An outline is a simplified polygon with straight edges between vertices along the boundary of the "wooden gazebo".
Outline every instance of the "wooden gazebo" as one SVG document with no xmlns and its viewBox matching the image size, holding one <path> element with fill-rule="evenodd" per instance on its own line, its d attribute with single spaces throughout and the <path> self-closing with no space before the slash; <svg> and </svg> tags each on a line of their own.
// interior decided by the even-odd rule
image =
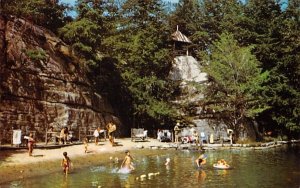
<svg viewBox="0 0 300 188">
<path fill-rule="evenodd" d="M 188 47 L 192 42 L 183 34 L 179 31 L 179 30 L 177 25 L 177 30 L 171 35 L 173 42 L 174 40 L 173 51 L 174 55 L 182 55 L 184 54 L 189 55 Z"/>
</svg>

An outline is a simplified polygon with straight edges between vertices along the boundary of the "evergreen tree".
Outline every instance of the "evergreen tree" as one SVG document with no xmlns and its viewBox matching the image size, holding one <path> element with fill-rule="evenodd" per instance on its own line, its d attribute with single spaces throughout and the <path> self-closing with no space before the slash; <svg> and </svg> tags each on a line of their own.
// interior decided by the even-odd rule
<svg viewBox="0 0 300 188">
<path fill-rule="evenodd" d="M 86 0 L 78 0 L 76 6 L 78 16 L 74 21 L 67 24 L 67 25 L 60 29 L 60 34 L 64 41 L 71 44 L 77 55 L 85 59 L 89 65 L 96 65 L 98 60 L 101 56 L 99 49 L 103 40 L 103 36 L 107 31 L 104 25 L 104 11 L 103 7 L 104 1 Z"/>
<path fill-rule="evenodd" d="M 288 6 L 283 13 L 283 22 L 279 23 L 278 30 L 281 36 L 280 42 L 278 45 L 279 50 L 280 50 L 276 65 L 272 71 L 272 75 L 273 87 L 270 88 L 267 93 L 271 99 L 270 100 L 270 104 L 273 108 L 270 112 L 273 118 L 281 127 L 285 127 L 289 132 L 288 133 L 300 133 L 300 89 L 299 91 L 300 85 L 299 83 L 300 79 L 300 57 L 299 53 L 300 47 L 300 38 L 299 34 L 300 24 L 300 0 L 292 0 L 288 2 Z"/>
<path fill-rule="evenodd" d="M 47 28 L 56 33 L 57 29 L 65 25 L 69 21 L 71 21 L 71 17 L 65 15 L 67 10 L 70 10 L 70 7 L 68 5 L 61 3 L 57 0 L 28 0 L 24 1 L 14 0 L 10 0 L 8 1 L 1 1 L 0 4 L 1 8 L 0 9 L 0 13 L 6 15 L 14 15 L 18 17 L 21 17 L 34 23 Z"/>
<path fill-rule="evenodd" d="M 115 43 L 110 49 L 115 52 L 114 54 L 120 62 L 118 66 L 120 70 L 123 81 L 123 85 L 127 88 L 132 101 L 132 108 L 135 120 L 146 125 L 146 123 L 151 124 L 156 121 L 167 121 L 168 117 L 175 115 L 167 101 L 171 90 L 166 79 L 171 61 L 169 57 L 168 43 L 168 39 L 170 35 L 166 26 L 166 21 L 163 9 L 163 5 L 161 1 L 155 0 L 144 1 L 136 0 L 128 0 L 123 5 L 121 10 L 122 19 L 120 23 L 118 32 L 115 36 Z"/>
<path fill-rule="evenodd" d="M 208 56 L 206 60 L 208 62 L 205 69 L 209 76 L 209 81 L 210 81 L 205 89 L 205 107 L 214 111 L 215 116 L 219 117 L 224 122 L 239 136 L 239 133 L 243 131 L 245 124 L 246 118 L 253 118 L 258 114 L 269 108 L 264 102 L 262 92 L 264 89 L 263 83 L 264 84 L 268 77 L 268 72 L 262 72 L 258 62 L 254 55 L 251 54 L 251 47 L 239 47 L 236 40 L 235 41 L 232 34 L 225 33 L 220 36 L 220 41 L 214 42 L 214 43 L 211 49 L 211 55 Z"/>
</svg>

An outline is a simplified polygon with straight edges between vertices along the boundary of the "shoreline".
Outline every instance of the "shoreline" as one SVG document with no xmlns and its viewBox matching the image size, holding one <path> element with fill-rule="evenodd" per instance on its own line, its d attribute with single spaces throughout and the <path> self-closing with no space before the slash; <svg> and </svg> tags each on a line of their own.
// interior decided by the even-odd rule
<svg viewBox="0 0 300 188">
<path fill-rule="evenodd" d="M 60 163 L 63 157 L 62 153 L 66 151 L 74 164 L 74 170 L 96 165 L 95 164 L 110 162 L 111 158 L 123 159 L 125 150 L 129 150 L 135 153 L 139 153 L 142 148 L 148 149 L 151 154 L 151 150 L 160 149 L 198 149 L 200 148 L 192 144 L 180 144 L 160 142 L 158 140 L 149 138 L 146 142 L 132 142 L 130 138 L 123 138 L 115 140 L 119 145 L 112 147 L 108 141 L 101 141 L 97 146 L 93 143 L 89 143 L 88 149 L 89 153 L 84 153 L 84 146 L 81 144 L 67 146 L 51 149 L 33 149 L 33 157 L 29 157 L 27 149 L 21 149 L 13 151 L 9 150 L 0 150 L 1 161 L 0 164 L 0 185 L 8 182 L 32 177 L 36 177 L 61 171 Z M 251 149 L 258 150 L 279 147 L 287 144 L 300 143 L 300 140 L 295 140 L 291 141 L 281 141 L 255 144 L 232 144 L 234 145 L 226 144 L 203 144 L 203 150 L 232 149 Z"/>
<path fill-rule="evenodd" d="M 123 138 L 121 139 L 116 139 L 117 146 L 112 147 L 108 140 L 106 141 L 101 141 L 97 146 L 93 143 L 88 143 L 88 153 L 85 153 L 83 144 L 69 145 L 52 149 L 38 148 L 40 149 L 34 148 L 33 152 L 33 156 L 28 156 L 28 150 L 25 148 L 14 150 L 0 150 L 0 185 L 11 181 L 23 179 L 25 178 L 36 177 L 49 174 L 56 172 L 62 171 L 62 166 L 61 168 L 60 163 L 63 158 L 62 152 L 66 151 L 74 164 L 74 170 L 87 167 L 92 166 L 100 162 L 109 162 L 111 157 L 118 157 L 119 159 L 123 159 L 125 150 L 130 150 L 136 152 L 142 148 L 149 148 L 152 146 L 157 146 L 165 144 L 160 142 L 155 139 L 150 138 L 146 141 L 142 142 L 131 142 L 131 138 Z"/>
</svg>

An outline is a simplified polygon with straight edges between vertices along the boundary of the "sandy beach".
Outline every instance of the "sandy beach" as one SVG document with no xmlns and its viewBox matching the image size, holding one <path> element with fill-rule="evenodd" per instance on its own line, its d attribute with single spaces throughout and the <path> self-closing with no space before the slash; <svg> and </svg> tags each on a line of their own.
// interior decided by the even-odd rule
<svg viewBox="0 0 300 188">
<path fill-rule="evenodd" d="M 0 151 L 2 159 L 0 165 L 0 184 L 6 182 L 20 179 L 29 177 L 33 177 L 42 175 L 51 174 L 51 173 L 61 171 L 60 162 L 63 157 L 62 153 L 66 151 L 72 160 L 74 166 L 74 170 L 90 166 L 97 163 L 102 162 L 108 161 L 112 158 L 118 157 L 121 160 L 124 156 L 124 150 L 135 150 L 135 152 L 142 148 L 149 148 L 153 146 L 160 146 L 168 143 L 163 143 L 159 142 L 155 139 L 149 139 L 144 142 L 132 142 L 130 138 L 125 138 L 123 139 L 116 139 L 117 146 L 112 147 L 108 140 L 99 142 L 99 145 L 95 145 L 94 143 L 89 143 L 88 148 L 88 153 L 85 153 L 83 144 L 69 146 L 53 149 L 33 149 L 33 156 L 29 156 L 27 149 L 8 151 Z"/>
</svg>

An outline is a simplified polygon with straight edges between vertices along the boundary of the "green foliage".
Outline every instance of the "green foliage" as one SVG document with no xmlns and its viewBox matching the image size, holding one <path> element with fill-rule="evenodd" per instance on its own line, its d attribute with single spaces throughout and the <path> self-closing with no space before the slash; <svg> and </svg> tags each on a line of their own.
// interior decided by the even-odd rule
<svg viewBox="0 0 300 188">
<path fill-rule="evenodd" d="M 112 49 L 114 56 L 118 58 L 119 62 L 118 67 L 120 70 L 124 85 L 128 90 L 133 102 L 133 111 L 137 120 L 142 121 L 143 118 L 149 120 L 148 124 L 152 121 L 165 121 L 170 118 L 175 114 L 167 100 L 170 96 L 171 89 L 166 79 L 167 74 L 170 63 L 169 51 L 166 42 L 170 33 L 168 31 L 164 24 L 165 16 L 162 10 L 162 5 L 160 1 L 143 1 L 129 0 L 123 4 L 121 12 L 122 22 L 120 22 L 120 29 L 115 33 L 113 43 L 111 44 L 106 41 L 106 45 L 111 45 L 110 49 Z"/>
<path fill-rule="evenodd" d="M 30 58 L 30 60 L 35 61 L 33 62 L 37 61 L 41 61 L 39 60 L 45 61 L 47 59 L 46 52 L 42 49 L 33 49 L 31 50 L 25 50 L 25 52 L 26 56 Z"/>
<path fill-rule="evenodd" d="M 54 0 L 10 0 L 0 2 L 0 13 L 6 15 L 11 14 L 25 19 L 50 29 L 56 33 L 59 28 L 59 33 L 62 39 L 73 47 L 75 52 L 88 67 L 90 79 L 99 93 L 107 97 L 129 125 L 134 120 L 147 125 L 169 121 L 177 115 L 174 108 L 170 102 L 177 86 L 169 82 L 167 78 L 171 64 L 171 33 L 175 31 L 177 24 L 181 32 L 189 37 L 193 43 L 189 48 L 193 50 L 191 54 L 201 59 L 205 58 L 209 63 L 206 69 L 210 76 L 210 83 L 205 91 L 207 98 L 207 106 L 215 110 L 218 117 L 226 119 L 234 126 L 247 117 L 258 117 L 260 122 L 295 132 L 300 131 L 300 84 L 300 37 L 299 33 L 300 25 L 300 0 L 288 0 L 286 10 L 276 0 L 251 0 L 243 2 L 234 0 L 180 0 L 170 12 L 166 12 L 165 4 L 159 0 L 144 1 L 138 0 L 77 0 L 76 5 L 77 17 L 73 20 L 65 14 L 69 7 Z M 46 56 L 45 52 L 38 50 L 28 50 L 23 52 L 33 61 L 45 60 Z M 190 109 L 190 102 L 181 108 Z M 205 65 L 207 61 L 200 61 Z"/>
<path fill-rule="evenodd" d="M 64 40 L 68 43 L 73 44 L 73 47 L 77 53 L 77 54 L 82 56 L 88 59 L 96 50 L 101 41 L 101 37 L 99 34 L 100 26 L 99 26 L 92 20 L 90 20 L 86 18 L 83 18 L 79 20 L 68 24 L 59 30 Z"/>
<path fill-rule="evenodd" d="M 18 17 L 22 17 L 28 20 L 32 21 L 36 24 L 43 26 L 55 32 L 56 32 L 58 28 L 62 27 L 66 22 L 71 20 L 71 18 L 65 15 L 66 11 L 71 8 L 65 4 L 60 4 L 58 0 L 28 0 L 24 1 L 14 0 L 10 0 L 8 1 L 1 1 L 1 6 L 0 13 L 7 15 L 14 15 Z"/>
<path fill-rule="evenodd" d="M 251 54 L 251 47 L 239 47 L 236 41 L 231 34 L 225 33 L 220 36 L 220 41 L 214 42 L 210 55 L 208 55 L 207 60 L 208 64 L 206 65 L 205 70 L 208 73 L 211 83 L 207 85 L 205 99 L 207 102 L 207 107 L 214 110 L 216 114 L 221 114 L 221 119 L 228 124 L 237 132 L 239 132 L 241 123 L 247 118 L 252 118 L 263 111 L 269 108 L 264 102 L 262 92 L 264 89 L 264 83 L 267 81 L 269 73 L 265 72 L 262 73 L 257 60 L 254 55 Z"/>
</svg>

